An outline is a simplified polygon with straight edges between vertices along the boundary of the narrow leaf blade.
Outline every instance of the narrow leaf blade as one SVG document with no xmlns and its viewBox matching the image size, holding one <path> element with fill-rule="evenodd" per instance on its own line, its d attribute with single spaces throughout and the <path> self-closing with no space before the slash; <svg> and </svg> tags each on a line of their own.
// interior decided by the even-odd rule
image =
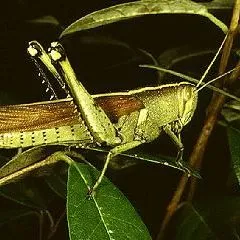
<svg viewBox="0 0 240 240">
<path fill-rule="evenodd" d="M 226 33 L 227 29 L 226 25 L 222 22 L 209 13 L 206 7 L 200 4 L 187 0 L 146 0 L 142 1 L 139 1 L 121 4 L 100 10 L 87 15 L 74 22 L 63 31 L 60 37 L 76 32 L 93 28 L 116 22 L 147 15 L 166 14 L 193 14 L 200 15 L 206 17 Z"/>
</svg>

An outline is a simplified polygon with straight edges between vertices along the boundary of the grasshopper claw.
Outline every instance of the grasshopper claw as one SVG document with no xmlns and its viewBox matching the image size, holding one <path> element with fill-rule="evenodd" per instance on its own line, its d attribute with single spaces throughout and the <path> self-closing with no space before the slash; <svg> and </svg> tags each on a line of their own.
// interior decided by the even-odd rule
<svg viewBox="0 0 240 240">
<path fill-rule="evenodd" d="M 93 188 L 90 188 L 88 191 L 86 198 L 88 200 L 92 200 L 95 195 L 96 192 L 95 192 Z"/>
<path fill-rule="evenodd" d="M 194 169 L 190 166 L 184 161 L 182 160 L 181 160 L 177 161 L 177 163 L 178 167 L 184 171 L 188 176 L 188 177 L 193 176 L 199 179 L 203 179 L 202 178 L 198 171 Z"/>
</svg>

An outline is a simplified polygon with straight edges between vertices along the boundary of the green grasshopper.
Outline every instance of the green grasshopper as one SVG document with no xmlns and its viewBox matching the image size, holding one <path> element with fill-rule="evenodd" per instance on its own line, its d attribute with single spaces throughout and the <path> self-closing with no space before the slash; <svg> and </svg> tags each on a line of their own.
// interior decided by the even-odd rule
<svg viewBox="0 0 240 240">
<path fill-rule="evenodd" d="M 155 87 L 147 87 L 126 92 L 109 93 L 94 95 L 90 95 L 84 87 L 78 80 L 70 64 L 62 46 L 56 42 L 52 43 L 48 53 L 46 53 L 40 44 L 36 40 L 29 43 L 28 53 L 31 57 L 40 59 L 46 66 L 58 81 L 62 88 L 68 87 L 72 98 L 61 99 L 37 103 L 6 106 L 0 107 L 0 148 L 24 148 L 43 145 L 58 144 L 74 145 L 81 148 L 98 146 L 102 147 L 106 146 L 111 147 L 100 175 L 90 191 L 92 193 L 95 191 L 101 182 L 110 160 L 115 156 L 142 144 L 151 142 L 157 138 L 164 132 L 169 136 L 178 148 L 178 152 L 176 160 L 179 167 L 190 173 L 192 172 L 182 164 L 182 158 L 184 147 L 181 140 L 181 131 L 191 120 L 195 111 L 198 99 L 198 86 L 187 82 L 182 82 L 175 84 L 168 84 Z"/>
</svg>

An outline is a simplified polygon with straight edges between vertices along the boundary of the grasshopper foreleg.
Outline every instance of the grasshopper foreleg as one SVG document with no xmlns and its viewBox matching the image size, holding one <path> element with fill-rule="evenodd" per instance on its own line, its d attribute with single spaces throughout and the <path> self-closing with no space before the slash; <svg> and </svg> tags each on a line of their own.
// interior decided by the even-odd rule
<svg viewBox="0 0 240 240">
<path fill-rule="evenodd" d="M 183 169 L 188 175 L 192 175 L 193 172 L 192 169 L 187 166 L 183 160 L 183 156 L 184 146 L 181 140 L 181 136 L 180 134 L 181 130 L 180 126 L 179 128 L 174 128 L 175 131 L 173 131 L 172 126 L 169 124 L 168 124 L 163 127 L 164 132 L 168 135 L 175 144 L 177 146 L 178 150 L 177 156 L 176 158 L 176 162 L 179 168 Z"/>
</svg>

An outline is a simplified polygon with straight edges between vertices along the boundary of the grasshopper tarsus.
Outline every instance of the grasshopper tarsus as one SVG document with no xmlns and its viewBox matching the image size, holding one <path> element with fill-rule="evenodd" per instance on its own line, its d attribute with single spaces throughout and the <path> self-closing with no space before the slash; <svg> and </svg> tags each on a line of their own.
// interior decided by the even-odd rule
<svg viewBox="0 0 240 240">
<path fill-rule="evenodd" d="M 202 178 L 201 177 L 197 171 L 190 166 L 189 167 L 188 163 L 183 160 L 183 155 L 184 147 L 182 146 L 179 150 L 177 155 L 176 162 L 177 166 L 184 172 L 186 173 L 188 177 L 193 176 L 198 178 Z"/>
<path fill-rule="evenodd" d="M 201 179 L 202 179 L 202 178 L 198 171 L 194 169 L 190 166 L 183 160 L 182 159 L 177 161 L 177 165 L 179 168 L 180 169 L 186 174 L 187 174 L 188 177 L 192 177 L 191 176 Z"/>
<path fill-rule="evenodd" d="M 96 191 L 92 188 L 91 187 L 88 191 L 87 195 L 86 196 L 87 201 L 88 200 L 92 200 L 96 193 Z"/>
</svg>

